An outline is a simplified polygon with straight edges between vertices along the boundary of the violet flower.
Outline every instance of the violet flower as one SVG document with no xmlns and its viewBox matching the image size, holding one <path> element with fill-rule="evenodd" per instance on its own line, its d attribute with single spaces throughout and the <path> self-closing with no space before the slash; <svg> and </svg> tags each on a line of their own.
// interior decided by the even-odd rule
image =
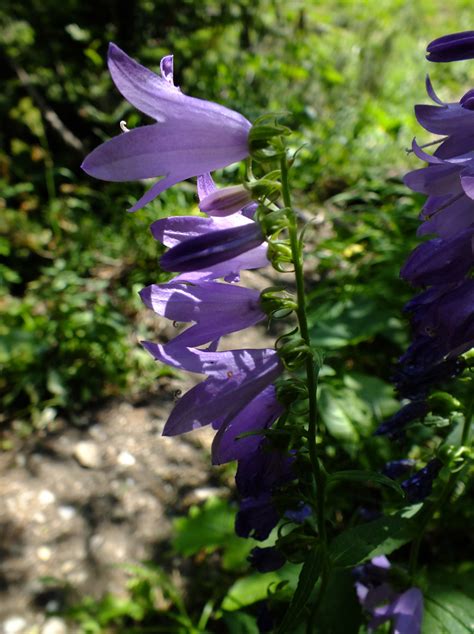
<svg viewBox="0 0 474 634">
<path fill-rule="evenodd" d="M 125 98 L 140 111 L 156 120 L 154 124 L 135 128 L 105 142 L 88 155 L 82 166 L 87 173 L 99 179 L 113 181 L 130 181 L 158 177 L 163 178 L 150 188 L 130 210 L 134 211 L 141 208 L 171 186 L 185 179 L 218 169 L 243 159 L 249 154 L 248 137 L 251 126 L 250 122 L 238 113 L 215 103 L 186 96 L 172 82 L 172 55 L 162 59 L 160 77 L 128 56 L 112 42 L 109 46 L 108 65 L 114 83 Z"/>
<path fill-rule="evenodd" d="M 390 437 L 395 437 L 400 435 L 408 424 L 416 420 L 424 418 L 428 412 L 429 409 L 425 401 L 415 401 L 406 405 L 380 425 L 375 432 L 375 435 L 387 435 Z"/>
<path fill-rule="evenodd" d="M 271 426 L 283 412 L 284 408 L 277 400 L 275 387 L 271 384 L 259 394 L 239 412 L 239 414 L 226 425 L 218 425 L 218 430 L 212 445 L 212 464 L 222 464 L 235 460 L 242 460 L 256 451 L 263 439 L 262 435 L 255 433 L 239 439 L 240 435 L 252 432 L 263 431 Z"/>
<path fill-rule="evenodd" d="M 210 232 L 184 241 L 167 251 L 160 259 L 160 264 L 163 269 L 169 271 L 188 272 L 193 271 L 206 270 L 213 266 L 233 259 L 258 247 L 265 241 L 259 224 L 252 222 L 241 226 Z"/>
<path fill-rule="evenodd" d="M 389 582 L 390 561 L 384 556 L 378 556 L 367 564 L 354 568 L 353 573 L 357 580 L 355 584 L 358 598 L 361 605 L 372 617 L 368 625 L 369 633 L 374 631 L 381 625 L 388 621 L 392 623 L 391 634 L 420 634 L 423 616 L 423 597 L 421 591 L 417 588 L 411 588 L 401 594 L 396 593 Z"/>
<path fill-rule="evenodd" d="M 414 285 L 418 286 L 449 284 L 461 281 L 467 274 L 474 264 L 474 251 L 473 247 L 474 231 L 474 226 L 459 232 L 449 239 L 435 238 L 418 246 L 409 257 L 400 271 L 400 276 Z"/>
<path fill-rule="evenodd" d="M 212 423 L 216 426 L 231 424 L 232 420 L 254 399 L 270 385 L 284 370 L 276 352 L 270 349 L 248 349 L 213 352 L 192 348 L 185 348 L 169 344 L 165 346 L 146 341 L 141 344 L 156 359 L 175 368 L 207 375 L 207 379 L 194 387 L 178 400 L 164 428 L 163 435 L 177 435 Z"/>
<path fill-rule="evenodd" d="M 442 467 L 442 463 L 439 459 L 435 458 L 430 460 L 427 465 L 402 482 L 401 486 L 404 490 L 409 503 L 413 504 L 423 501 L 431 493 L 433 484 Z"/>
<path fill-rule="evenodd" d="M 195 322 L 195 324 L 172 340 L 173 345 L 181 345 L 185 347 L 194 347 L 216 340 L 222 336 L 251 326 L 266 318 L 260 306 L 260 296 L 258 291 L 224 283 L 198 281 L 191 284 L 173 281 L 166 284 L 149 286 L 140 291 L 141 300 L 159 315 L 178 322 Z"/>
<path fill-rule="evenodd" d="M 199 205 L 200 210 L 208 215 L 221 217 L 229 215 L 239 211 L 243 208 L 249 205 L 252 201 L 250 193 L 246 188 L 241 185 L 217 189 L 201 199 Z"/>
<path fill-rule="evenodd" d="M 427 59 L 432 62 L 448 62 L 471 59 L 474 58 L 474 31 L 464 31 L 443 36 L 432 41 L 427 48 Z"/>
<path fill-rule="evenodd" d="M 279 569 L 285 564 L 286 560 L 283 554 L 276 547 L 269 547 L 265 548 L 255 547 L 250 553 L 248 560 L 252 566 L 262 573 L 274 571 Z"/>
<path fill-rule="evenodd" d="M 156 221 L 150 226 L 154 238 L 171 248 L 182 244 L 193 237 L 205 236 L 211 233 L 233 228 L 250 226 L 256 229 L 256 223 L 241 214 L 237 213 L 224 218 L 206 218 L 195 216 L 180 216 L 170 217 Z M 239 280 L 241 270 L 260 268 L 269 264 L 266 254 L 267 248 L 266 244 L 261 244 L 230 259 L 201 268 L 197 271 L 188 271 L 175 278 L 174 281 L 182 280 L 187 281 L 210 280 L 222 277 L 228 282 L 234 282 Z M 253 233 L 254 229 L 249 232 Z"/>
</svg>

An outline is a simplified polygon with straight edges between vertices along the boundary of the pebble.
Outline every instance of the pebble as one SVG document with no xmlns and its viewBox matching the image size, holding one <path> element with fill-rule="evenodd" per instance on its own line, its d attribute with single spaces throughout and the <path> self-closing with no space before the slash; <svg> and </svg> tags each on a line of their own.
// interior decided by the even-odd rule
<svg viewBox="0 0 474 634">
<path fill-rule="evenodd" d="M 51 549 L 45 546 L 42 546 L 37 549 L 36 554 L 37 552 L 37 557 L 42 561 L 49 561 L 52 555 L 52 553 Z"/>
<path fill-rule="evenodd" d="M 18 634 L 26 628 L 27 624 L 26 620 L 22 617 L 18 616 L 13 616 L 4 621 L 3 626 L 3 634 Z"/>
<path fill-rule="evenodd" d="M 76 511 L 74 507 L 65 505 L 63 506 L 59 506 L 58 511 L 58 513 L 61 519 L 66 520 L 70 520 L 76 515 Z"/>
<path fill-rule="evenodd" d="M 42 489 L 39 494 L 38 497 L 40 504 L 45 505 L 49 505 L 55 502 L 56 498 L 54 494 L 49 490 L 45 489 Z"/>
<path fill-rule="evenodd" d="M 45 622 L 41 630 L 41 634 L 67 634 L 67 626 L 63 619 L 56 617 L 49 617 Z"/>
<path fill-rule="evenodd" d="M 81 466 L 92 469 L 101 467 L 101 454 L 98 445 L 92 441 L 80 441 L 75 446 L 73 454 L 75 458 Z"/>
<path fill-rule="evenodd" d="M 121 451 L 118 456 L 117 460 L 120 465 L 128 467 L 131 466 L 135 465 L 136 461 L 136 459 L 132 454 L 127 451 Z"/>
</svg>

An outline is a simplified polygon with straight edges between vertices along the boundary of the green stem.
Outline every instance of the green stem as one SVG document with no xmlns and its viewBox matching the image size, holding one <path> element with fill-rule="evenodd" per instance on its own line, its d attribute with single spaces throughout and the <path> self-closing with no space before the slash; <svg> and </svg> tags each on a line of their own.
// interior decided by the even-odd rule
<svg viewBox="0 0 474 634">
<path fill-rule="evenodd" d="M 315 497 L 315 506 L 319 537 L 324 559 L 323 572 L 319 597 L 308 622 L 308 627 L 312 627 L 317 609 L 325 591 L 328 575 L 326 522 L 325 517 L 325 500 L 326 474 L 317 454 L 316 441 L 318 417 L 317 398 L 318 370 L 315 366 L 313 357 L 309 355 L 306 361 L 306 369 L 309 407 L 308 420 L 308 449 L 316 486 Z M 288 178 L 288 168 L 286 155 L 280 161 L 281 173 L 282 194 L 285 207 L 291 210 L 289 217 L 289 236 L 293 262 L 296 286 L 298 307 L 296 311 L 301 336 L 307 346 L 311 349 L 311 344 L 306 313 L 306 301 L 304 283 L 302 244 L 298 237 L 297 219 L 292 207 Z"/>
</svg>

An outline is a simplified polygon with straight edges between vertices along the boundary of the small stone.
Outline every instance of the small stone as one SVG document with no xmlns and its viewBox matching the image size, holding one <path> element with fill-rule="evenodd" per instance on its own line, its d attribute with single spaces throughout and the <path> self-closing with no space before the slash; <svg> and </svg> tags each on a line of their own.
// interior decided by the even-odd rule
<svg viewBox="0 0 474 634">
<path fill-rule="evenodd" d="M 57 617 L 49 617 L 45 622 L 41 630 L 41 634 L 67 634 L 67 627 L 65 622 L 61 618 Z"/>
<path fill-rule="evenodd" d="M 81 466 L 92 469 L 101 467 L 101 456 L 99 448 L 93 441 L 79 441 L 74 448 L 74 456 Z"/>
<path fill-rule="evenodd" d="M 13 616 L 4 621 L 3 626 L 3 630 L 4 634 L 18 634 L 26 628 L 27 624 L 26 620 L 22 617 L 17 616 Z"/>
<path fill-rule="evenodd" d="M 39 494 L 38 497 L 40 504 L 45 505 L 49 505 L 55 502 L 56 498 L 54 494 L 50 491 L 46 489 L 42 489 Z"/>
<path fill-rule="evenodd" d="M 37 555 L 40 560 L 45 562 L 50 560 L 52 553 L 51 549 L 47 547 L 43 546 L 37 549 Z"/>
<path fill-rule="evenodd" d="M 70 520 L 76 515 L 76 511 L 74 507 L 65 505 L 64 506 L 60 506 L 58 509 L 58 513 L 61 519 L 66 520 Z"/>
<path fill-rule="evenodd" d="M 132 454 L 127 451 L 121 451 L 118 456 L 117 459 L 118 463 L 123 466 L 127 467 L 135 465 L 136 461 L 136 459 Z"/>
</svg>

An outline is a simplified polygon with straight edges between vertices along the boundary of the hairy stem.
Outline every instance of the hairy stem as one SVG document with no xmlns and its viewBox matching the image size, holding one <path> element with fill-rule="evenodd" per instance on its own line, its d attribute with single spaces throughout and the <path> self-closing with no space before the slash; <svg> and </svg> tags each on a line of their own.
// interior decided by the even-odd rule
<svg viewBox="0 0 474 634">
<path fill-rule="evenodd" d="M 307 356 L 306 369 L 309 406 L 307 440 L 310 460 L 314 476 L 315 492 L 315 506 L 320 545 L 324 558 L 322 579 L 319 598 L 308 622 L 308 628 L 313 623 L 320 600 L 324 594 L 328 576 L 327 545 L 327 539 L 325 513 L 325 500 L 326 474 L 317 454 L 316 441 L 318 417 L 317 400 L 318 369 L 311 354 Z M 289 235 L 293 261 L 297 295 L 297 315 L 301 337 L 309 348 L 311 348 L 306 312 L 306 302 L 304 284 L 302 243 L 298 237 L 297 217 L 292 207 L 288 178 L 288 165 L 286 156 L 281 159 L 281 172 L 282 194 L 285 207 L 291 210 L 289 217 Z"/>
</svg>

